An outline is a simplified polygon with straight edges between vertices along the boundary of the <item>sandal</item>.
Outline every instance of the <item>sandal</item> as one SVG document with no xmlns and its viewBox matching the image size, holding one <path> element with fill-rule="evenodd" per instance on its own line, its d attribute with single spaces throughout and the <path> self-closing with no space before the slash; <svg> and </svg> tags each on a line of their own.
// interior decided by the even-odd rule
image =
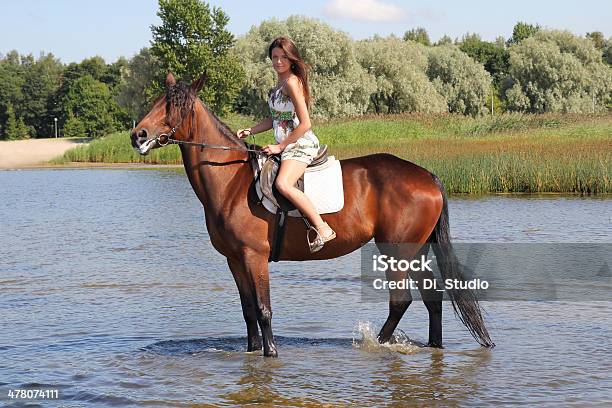
<svg viewBox="0 0 612 408">
<path fill-rule="evenodd" d="M 318 228 L 310 226 L 310 227 L 307 233 L 307 239 L 309 246 L 310 252 L 314 253 L 322 249 L 325 243 L 332 240 L 336 238 L 336 234 L 334 230 L 325 222 L 323 225 Z M 311 229 L 316 232 L 317 236 L 314 241 L 310 241 L 310 234 Z M 321 235 L 323 231 L 324 235 Z"/>
</svg>

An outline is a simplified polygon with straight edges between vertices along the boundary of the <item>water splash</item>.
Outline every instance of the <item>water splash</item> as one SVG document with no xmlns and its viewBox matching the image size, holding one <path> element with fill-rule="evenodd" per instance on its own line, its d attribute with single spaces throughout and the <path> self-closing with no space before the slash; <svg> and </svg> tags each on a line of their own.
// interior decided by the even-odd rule
<svg viewBox="0 0 612 408">
<path fill-rule="evenodd" d="M 396 329 L 389 342 L 381 344 L 378 342 L 377 335 L 378 331 L 371 322 L 363 322 L 359 321 L 355 327 L 352 336 L 353 347 L 369 352 L 391 351 L 403 354 L 414 354 L 426 350 L 426 345 L 420 342 L 411 339 L 401 329 Z"/>
</svg>

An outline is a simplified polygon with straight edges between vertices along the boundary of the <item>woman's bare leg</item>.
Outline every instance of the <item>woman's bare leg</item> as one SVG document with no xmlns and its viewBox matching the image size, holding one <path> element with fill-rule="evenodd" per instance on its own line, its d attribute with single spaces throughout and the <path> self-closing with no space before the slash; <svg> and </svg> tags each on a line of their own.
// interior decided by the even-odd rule
<svg viewBox="0 0 612 408">
<path fill-rule="evenodd" d="M 315 228 L 321 227 L 324 223 L 311 201 L 304 193 L 295 186 L 295 184 L 305 171 L 307 164 L 296 160 L 289 160 L 281 161 L 279 172 L 275 184 L 280 193 L 293 203 L 298 210 L 308 219 Z"/>
</svg>

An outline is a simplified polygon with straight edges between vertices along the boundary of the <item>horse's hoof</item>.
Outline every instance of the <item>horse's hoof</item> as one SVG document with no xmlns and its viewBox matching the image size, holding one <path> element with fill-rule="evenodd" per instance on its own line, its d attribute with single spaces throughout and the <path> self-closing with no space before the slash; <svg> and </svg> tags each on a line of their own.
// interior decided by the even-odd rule
<svg viewBox="0 0 612 408">
<path fill-rule="evenodd" d="M 393 340 L 392 337 L 393 336 L 385 336 L 383 337 L 380 333 L 377 337 L 377 340 L 379 344 L 389 343 Z"/>
<path fill-rule="evenodd" d="M 249 352 L 257 351 L 262 350 L 262 344 L 260 340 L 256 340 L 256 341 L 249 342 L 247 350 Z"/>
<path fill-rule="evenodd" d="M 276 347 L 274 346 L 275 347 L 270 347 L 266 350 L 264 350 L 264 357 L 272 357 L 276 358 L 278 357 L 278 353 Z"/>
<path fill-rule="evenodd" d="M 433 348 L 444 349 L 444 347 L 441 343 L 437 343 L 429 342 L 428 344 L 427 342 L 427 347 Z"/>
</svg>

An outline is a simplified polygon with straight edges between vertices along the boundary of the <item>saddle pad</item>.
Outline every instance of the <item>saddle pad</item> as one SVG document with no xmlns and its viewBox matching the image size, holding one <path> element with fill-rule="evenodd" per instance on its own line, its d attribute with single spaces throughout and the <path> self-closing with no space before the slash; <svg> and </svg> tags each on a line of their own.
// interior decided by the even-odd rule
<svg viewBox="0 0 612 408">
<path fill-rule="evenodd" d="M 344 197 L 342 179 L 342 171 L 340 161 L 336 160 L 334 156 L 329 156 L 327 162 L 322 165 L 311 168 L 307 168 L 304 174 L 304 192 L 313 203 L 319 214 L 324 214 L 338 212 L 344 207 Z M 256 191 L 258 196 L 267 210 L 273 213 L 276 213 L 277 208 L 270 200 L 263 196 L 259 183 L 256 183 Z M 288 215 L 292 217 L 300 217 L 301 213 L 297 210 L 288 211 Z"/>
</svg>

